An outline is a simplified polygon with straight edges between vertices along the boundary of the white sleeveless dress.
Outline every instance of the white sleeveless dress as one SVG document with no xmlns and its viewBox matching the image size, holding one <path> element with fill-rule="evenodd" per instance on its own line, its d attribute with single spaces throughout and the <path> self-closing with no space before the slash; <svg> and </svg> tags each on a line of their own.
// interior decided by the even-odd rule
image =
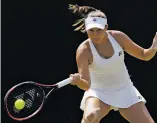
<svg viewBox="0 0 157 123">
<path fill-rule="evenodd" d="M 91 65 L 89 65 L 89 69 L 91 81 L 91 86 L 89 90 L 85 91 L 80 107 L 83 111 L 85 107 L 85 102 L 88 97 L 95 97 L 99 99 L 106 104 L 109 104 L 115 111 L 119 108 L 127 108 L 136 103 L 141 101 L 145 103 L 147 102 L 144 98 L 136 88 L 131 80 L 126 67 L 124 60 L 124 51 L 114 38 L 108 33 L 108 37 L 111 43 L 114 50 L 114 52 L 113 56 L 107 59 L 101 57 L 98 53 L 94 45 L 91 40 L 89 40 L 89 44 L 93 55 L 93 61 Z"/>
</svg>

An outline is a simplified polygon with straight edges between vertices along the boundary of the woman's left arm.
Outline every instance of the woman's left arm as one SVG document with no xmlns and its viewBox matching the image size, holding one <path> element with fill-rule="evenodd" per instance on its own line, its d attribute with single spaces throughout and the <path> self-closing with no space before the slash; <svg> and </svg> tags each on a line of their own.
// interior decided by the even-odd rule
<svg viewBox="0 0 157 123">
<path fill-rule="evenodd" d="M 123 46 L 124 51 L 125 51 L 132 56 L 133 56 L 141 60 L 147 61 L 153 58 L 155 55 L 157 51 L 157 33 L 156 33 L 154 38 L 153 41 L 153 42 L 150 48 L 146 49 L 143 48 L 134 42 L 124 33 L 120 31 L 116 31 L 115 33 L 114 31 L 114 36 L 117 41 L 121 42 L 121 43 Z"/>
</svg>

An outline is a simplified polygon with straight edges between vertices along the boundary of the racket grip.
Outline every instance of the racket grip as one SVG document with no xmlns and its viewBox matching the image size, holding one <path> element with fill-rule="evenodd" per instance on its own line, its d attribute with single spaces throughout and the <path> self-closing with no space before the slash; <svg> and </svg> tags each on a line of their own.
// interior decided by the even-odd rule
<svg viewBox="0 0 157 123">
<path fill-rule="evenodd" d="M 72 77 L 68 78 L 57 83 L 57 87 L 60 88 L 72 82 L 72 78 L 70 78 Z"/>
</svg>

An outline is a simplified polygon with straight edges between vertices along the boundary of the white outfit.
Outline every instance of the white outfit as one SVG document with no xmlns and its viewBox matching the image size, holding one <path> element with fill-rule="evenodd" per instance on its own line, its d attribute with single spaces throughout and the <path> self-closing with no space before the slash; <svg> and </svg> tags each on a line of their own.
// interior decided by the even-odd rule
<svg viewBox="0 0 157 123">
<path fill-rule="evenodd" d="M 101 57 L 98 53 L 94 45 L 90 39 L 89 42 L 91 50 L 91 51 L 93 55 L 93 61 L 91 65 L 89 65 L 89 69 L 91 81 L 91 86 L 89 90 L 85 91 L 80 107 L 83 111 L 85 107 L 85 102 L 88 97 L 95 97 L 99 99 L 105 103 L 111 105 L 113 110 L 118 110 L 118 108 L 126 108 L 138 102 L 142 101 L 146 104 L 146 101 L 133 84 L 128 73 L 124 60 L 124 51 L 114 38 L 108 33 L 108 37 L 111 43 L 114 50 L 114 53 L 112 57 L 107 59 Z"/>
</svg>

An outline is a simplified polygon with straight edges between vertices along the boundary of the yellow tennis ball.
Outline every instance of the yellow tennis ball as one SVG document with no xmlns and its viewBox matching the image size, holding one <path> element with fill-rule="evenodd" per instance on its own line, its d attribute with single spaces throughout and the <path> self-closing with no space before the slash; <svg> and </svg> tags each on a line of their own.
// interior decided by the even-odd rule
<svg viewBox="0 0 157 123">
<path fill-rule="evenodd" d="M 15 108 L 19 110 L 23 109 L 25 106 L 25 101 L 22 99 L 17 99 L 14 104 Z"/>
</svg>

